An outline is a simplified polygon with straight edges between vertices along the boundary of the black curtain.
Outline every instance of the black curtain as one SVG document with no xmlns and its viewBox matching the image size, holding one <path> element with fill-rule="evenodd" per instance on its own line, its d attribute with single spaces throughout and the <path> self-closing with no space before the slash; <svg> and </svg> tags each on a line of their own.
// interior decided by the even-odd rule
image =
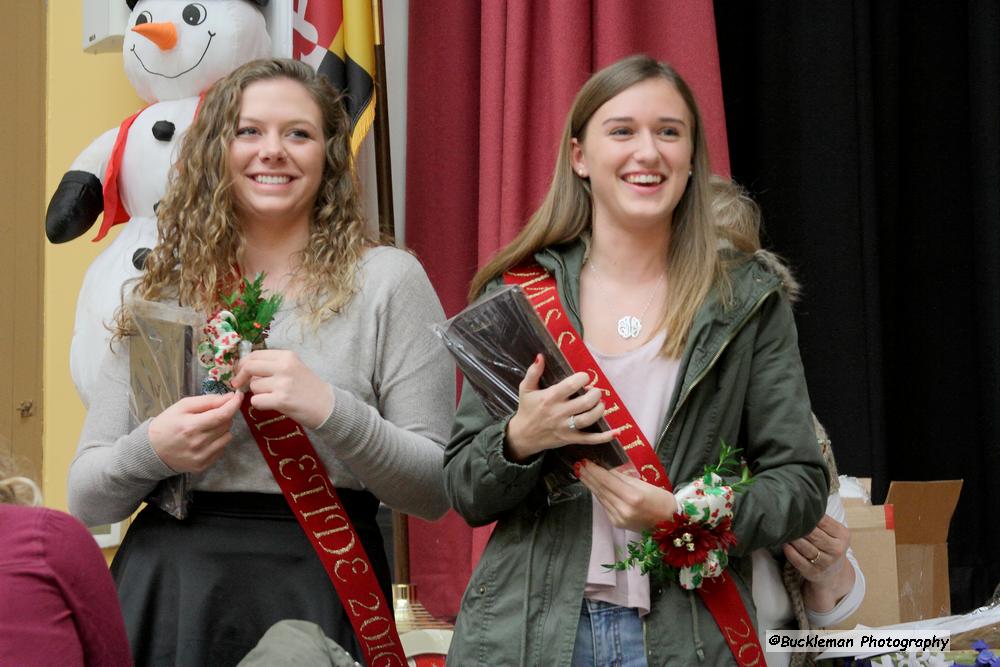
<svg viewBox="0 0 1000 667">
<path fill-rule="evenodd" d="M 875 502 L 882 501 L 890 480 L 965 479 L 965 483 L 949 536 L 953 611 L 962 613 L 984 602 L 1000 581 L 1000 319 L 1000 3 L 996 0 L 805 2 L 801 0 L 716 0 L 715 6 L 733 177 L 751 190 L 763 207 L 765 244 L 789 260 L 806 288 L 796 315 L 814 410 L 830 431 L 841 472 L 873 478 Z"/>
</svg>

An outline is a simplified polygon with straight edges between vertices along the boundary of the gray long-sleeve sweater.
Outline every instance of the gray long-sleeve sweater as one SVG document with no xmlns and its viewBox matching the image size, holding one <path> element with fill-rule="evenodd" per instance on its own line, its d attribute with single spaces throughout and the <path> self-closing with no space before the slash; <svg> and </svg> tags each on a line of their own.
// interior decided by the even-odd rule
<svg viewBox="0 0 1000 667">
<path fill-rule="evenodd" d="M 327 320 L 316 329 L 299 317 L 294 304 L 285 304 L 275 318 L 268 341 L 269 349 L 293 349 L 307 366 L 334 388 L 335 408 L 323 425 L 307 432 L 336 486 L 369 490 L 390 507 L 426 518 L 438 518 L 448 507 L 442 480 L 442 452 L 453 422 L 455 400 L 455 369 L 443 346 L 436 339 L 430 324 L 444 320 L 443 310 L 419 262 L 407 253 L 387 246 L 368 250 L 359 269 L 360 289 L 341 313 Z M 126 341 L 107 353 L 102 364 L 99 387 L 88 412 L 69 476 L 69 511 L 89 525 L 118 521 L 131 514 L 159 480 L 176 474 L 155 453 L 148 440 L 148 420 L 136 426 L 130 414 L 128 345 Z M 233 438 L 222 457 L 205 472 L 194 476 L 194 489 L 206 491 L 248 491 L 280 493 L 240 413 L 232 424 Z"/>
</svg>

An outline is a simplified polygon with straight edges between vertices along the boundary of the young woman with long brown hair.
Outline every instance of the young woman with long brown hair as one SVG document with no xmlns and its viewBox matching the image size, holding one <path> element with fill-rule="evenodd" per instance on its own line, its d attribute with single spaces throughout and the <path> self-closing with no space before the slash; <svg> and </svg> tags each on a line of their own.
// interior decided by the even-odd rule
<svg viewBox="0 0 1000 667">
<path fill-rule="evenodd" d="M 720 235 L 711 212 L 710 175 L 703 127 L 693 95 L 673 68 L 644 56 L 632 56 L 599 71 L 581 88 L 568 115 L 549 194 L 517 238 L 474 277 L 469 296 L 492 290 L 506 271 L 534 262 L 553 276 L 564 311 L 652 446 L 668 477 L 680 487 L 718 459 L 723 442 L 741 449 L 755 480 L 737 499 L 732 526 L 737 539 L 726 575 L 753 620 L 748 553 L 807 535 L 822 514 L 828 486 L 815 436 L 791 311 L 780 279 L 750 254 L 720 250 Z M 473 525 L 499 522 L 464 597 L 449 658 L 451 664 L 602 665 L 728 664 L 736 660 L 717 619 L 698 594 L 674 584 L 656 585 L 635 570 L 615 571 L 602 566 L 624 557 L 624 546 L 642 531 L 674 519 L 679 506 L 672 492 L 632 475 L 581 462 L 578 475 L 587 492 L 562 503 L 548 503 L 542 479 L 547 451 L 568 443 L 599 444 L 622 432 L 580 433 L 605 414 L 605 396 L 582 371 L 547 389 L 539 386 L 544 358 L 530 366 L 520 387 L 518 411 L 503 420 L 491 419 L 471 389 L 464 392 L 445 459 L 445 482 L 453 507 Z"/>
</svg>

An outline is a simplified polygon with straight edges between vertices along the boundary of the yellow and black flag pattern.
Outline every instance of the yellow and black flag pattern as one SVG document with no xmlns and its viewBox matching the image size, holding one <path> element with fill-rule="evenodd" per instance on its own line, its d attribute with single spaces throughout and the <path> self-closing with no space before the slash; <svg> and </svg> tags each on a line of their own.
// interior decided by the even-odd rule
<svg viewBox="0 0 1000 667">
<path fill-rule="evenodd" d="M 352 125 L 351 146 L 355 155 L 375 119 L 375 36 L 372 0 L 295 0 L 295 19 L 293 39 L 293 56 L 311 65 L 345 95 L 345 102 Z"/>
</svg>

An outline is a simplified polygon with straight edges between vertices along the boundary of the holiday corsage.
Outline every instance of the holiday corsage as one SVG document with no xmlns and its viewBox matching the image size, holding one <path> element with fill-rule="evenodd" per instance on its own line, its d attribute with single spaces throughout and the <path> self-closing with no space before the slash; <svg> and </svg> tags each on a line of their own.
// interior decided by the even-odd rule
<svg viewBox="0 0 1000 667">
<path fill-rule="evenodd" d="M 243 278 L 239 288 L 230 295 L 222 297 L 223 308 L 214 313 L 203 328 L 204 339 L 198 346 L 199 362 L 208 371 L 202 387 L 204 393 L 223 394 L 233 390 L 229 384 L 239 358 L 241 347 L 250 348 L 261 345 L 268 335 L 271 323 L 282 302 L 282 296 L 276 293 L 264 299 L 263 290 L 264 274 L 260 272 L 252 282 Z"/>
<path fill-rule="evenodd" d="M 677 581 L 682 588 L 689 590 L 700 588 L 704 579 L 719 577 L 728 565 L 728 551 L 737 541 L 731 529 L 735 494 L 745 491 L 752 481 L 746 466 L 737 462 L 736 456 L 740 451 L 723 444 L 718 463 L 705 468 L 703 475 L 674 492 L 678 508 L 672 519 L 658 523 L 652 530 L 643 531 L 643 540 L 630 542 L 627 546 L 628 557 L 604 567 L 616 570 L 623 570 L 638 566 L 642 574 L 651 574 L 659 581 Z M 722 476 L 738 476 L 738 481 L 726 485 Z"/>
</svg>

